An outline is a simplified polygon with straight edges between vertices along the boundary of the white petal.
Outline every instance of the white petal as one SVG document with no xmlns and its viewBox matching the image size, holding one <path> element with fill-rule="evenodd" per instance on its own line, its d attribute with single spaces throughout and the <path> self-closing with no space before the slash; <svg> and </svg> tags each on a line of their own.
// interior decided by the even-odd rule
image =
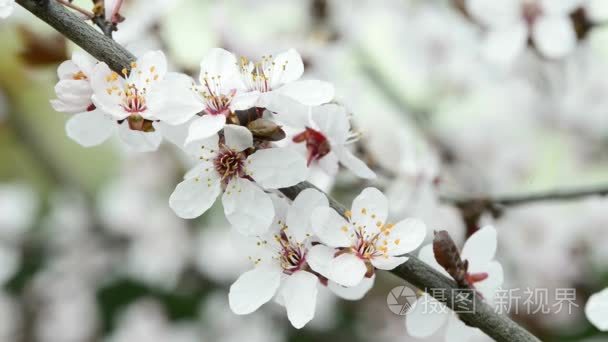
<svg viewBox="0 0 608 342">
<path fill-rule="evenodd" d="M 209 160 L 201 160 L 201 162 L 197 164 L 187 171 L 183 178 L 185 179 L 189 179 L 198 177 L 208 182 L 220 182 L 221 177 L 214 169 L 213 161 Z"/>
<path fill-rule="evenodd" d="M 271 87 L 275 88 L 283 84 L 289 83 L 298 80 L 302 75 L 304 71 L 304 65 L 300 55 L 295 49 L 289 49 L 288 51 L 278 54 L 273 61 L 274 68 L 272 73 L 270 76 Z"/>
<path fill-rule="evenodd" d="M 332 247 L 347 247 L 351 245 L 351 239 L 350 234 L 352 234 L 352 227 L 347 221 L 332 208 L 322 207 L 315 209 L 312 213 L 312 224 L 313 230 L 323 243 Z"/>
<path fill-rule="evenodd" d="M 329 153 L 324 156 L 320 159 L 316 161 L 316 165 L 325 173 L 330 176 L 335 176 L 339 169 L 339 161 L 336 154 L 330 151 Z"/>
<path fill-rule="evenodd" d="M 309 107 L 302 104 L 289 97 L 280 94 L 275 92 L 263 93 L 259 101 L 258 106 L 263 107 L 274 113 L 274 119 L 280 123 L 296 129 L 303 129 L 309 125 Z"/>
<path fill-rule="evenodd" d="M 577 40 L 573 25 L 568 16 L 542 16 L 534 23 L 532 30 L 532 37 L 535 44 L 539 51 L 545 56 L 549 58 L 561 58 L 566 56 L 575 48 Z"/>
<path fill-rule="evenodd" d="M 88 81 L 67 79 L 68 80 L 61 80 L 56 84 L 54 89 L 58 99 L 64 107 L 69 107 L 67 108 L 57 108 L 53 106 L 55 110 L 62 112 L 68 112 L 73 113 L 85 111 L 92 103 L 91 97 L 93 93 L 92 89 Z"/>
<path fill-rule="evenodd" d="M 232 261 L 241 265 L 244 257 L 250 258 L 249 260 L 253 262 L 256 266 L 267 265 L 276 265 L 280 267 L 280 261 L 276 258 L 277 254 L 277 248 L 271 236 L 267 234 L 260 236 L 245 236 L 233 227 L 230 230 L 229 236 L 231 245 L 230 251 L 234 253 L 238 253 L 239 258 Z M 268 243 L 261 244 L 259 240 L 266 240 Z M 218 267 L 222 267 L 222 265 L 218 265 Z"/>
<path fill-rule="evenodd" d="M 419 259 L 427 264 L 437 271 L 441 273 L 447 277 L 451 278 L 451 277 L 443 267 L 439 265 L 435 258 L 432 244 L 428 244 L 420 249 L 418 257 Z"/>
<path fill-rule="evenodd" d="M 481 46 L 481 54 L 484 59 L 500 67 L 507 67 L 523 52 L 527 42 L 528 34 L 528 30 L 524 23 L 522 22 L 502 28 L 499 28 L 489 31 L 485 36 Z"/>
<path fill-rule="evenodd" d="M 587 302 L 585 306 L 585 314 L 587 318 L 595 327 L 601 331 L 608 331 L 608 288 L 592 295 Z"/>
<path fill-rule="evenodd" d="M 472 263 L 480 264 L 489 262 L 493 259 L 496 252 L 497 244 L 497 232 L 495 228 L 491 226 L 484 226 L 468 238 L 464 245 L 461 254 L 463 260 L 468 259 L 470 264 Z"/>
<path fill-rule="evenodd" d="M 60 64 L 57 70 L 57 74 L 59 79 L 61 80 L 68 79 L 73 79 L 74 74 L 78 73 L 81 69 L 74 61 L 70 60 L 66 60 Z"/>
<path fill-rule="evenodd" d="M 484 0 L 466 0 L 466 6 L 467 10 L 474 18 L 485 26 L 492 28 L 508 26 L 514 22 L 518 21 L 521 13 L 521 1 L 507 0 L 494 0 L 490 1 Z"/>
<path fill-rule="evenodd" d="M 410 336 L 417 338 L 425 338 L 431 336 L 441 328 L 452 314 L 444 305 L 425 292 L 414 304 L 412 309 L 407 314 L 405 318 L 405 325 Z"/>
<path fill-rule="evenodd" d="M 154 128 L 160 132 L 164 139 L 174 144 L 180 148 L 184 148 L 185 139 L 186 139 L 190 123 L 191 122 L 187 122 L 180 125 L 171 125 L 161 121 L 153 123 Z"/>
<path fill-rule="evenodd" d="M 352 205 L 351 222 L 356 226 L 362 226 L 365 228 L 366 234 L 373 235 L 377 234 L 380 230 L 380 227 L 386 223 L 388 212 L 388 201 L 385 195 L 377 189 L 372 187 L 368 187 L 361 192 L 353 201 Z"/>
<path fill-rule="evenodd" d="M 196 118 L 192 123 L 189 128 L 188 135 L 186 139 L 186 144 L 190 143 L 197 140 L 209 138 L 221 130 L 225 126 L 226 122 L 226 117 L 223 115 L 214 115 L 206 114 L 199 118 Z"/>
<path fill-rule="evenodd" d="M 302 80 L 286 84 L 274 91 L 289 97 L 305 105 L 311 106 L 315 106 L 330 102 L 334 97 L 334 88 L 332 84 L 326 82 L 315 80 Z"/>
<path fill-rule="evenodd" d="M 348 138 L 350 128 L 350 124 L 345 108 L 335 104 L 327 104 L 325 105 L 311 108 L 310 117 L 315 126 L 314 128 L 320 131 L 328 137 L 333 144 L 344 144 Z"/>
<path fill-rule="evenodd" d="M 49 101 L 53 109 L 58 112 L 67 113 L 77 113 L 85 111 L 88 107 L 89 106 L 85 107 L 81 104 L 77 104 L 65 102 L 58 99 L 52 99 Z"/>
<path fill-rule="evenodd" d="M 229 295 L 229 305 L 233 312 L 240 315 L 251 313 L 255 311 L 262 305 L 272 299 L 280 285 L 281 277 L 281 271 L 279 267 L 270 266 L 260 266 L 242 274 L 230 288 Z"/>
<path fill-rule="evenodd" d="M 321 244 L 317 244 L 309 249 L 306 256 L 306 260 L 311 269 L 318 273 L 327 278 L 329 275 L 329 268 L 332 261 L 337 250 Z"/>
<path fill-rule="evenodd" d="M 244 93 L 239 93 L 232 99 L 230 103 L 230 107 L 233 111 L 236 110 L 246 110 L 255 107 L 260 97 L 260 93 L 256 91 Z"/>
<path fill-rule="evenodd" d="M 423 243 L 426 236 L 426 225 L 418 219 L 409 218 L 399 222 L 393 227 L 385 238 L 387 242 L 388 254 L 394 256 L 408 253 L 418 248 Z"/>
<path fill-rule="evenodd" d="M 225 93 L 236 88 L 241 89 L 240 82 L 240 76 L 237 64 L 237 59 L 232 53 L 220 48 L 213 48 L 205 57 L 201 62 L 200 67 L 200 81 L 204 86 L 207 81 L 213 88 L 219 82 L 220 86 L 219 93 Z"/>
<path fill-rule="evenodd" d="M 92 73 L 93 69 L 97 63 L 97 60 L 87 53 L 83 51 L 74 51 L 72 54 L 72 59 L 71 59 L 78 69 L 84 73 L 88 76 Z"/>
<path fill-rule="evenodd" d="M 85 147 L 89 147 L 101 144 L 103 141 L 107 140 L 117 127 L 117 123 L 98 110 L 87 112 L 85 112 L 73 115 L 66 123 L 66 132 L 68 137 Z"/>
<path fill-rule="evenodd" d="M 192 90 L 193 80 L 186 75 L 174 73 L 169 73 L 162 82 L 153 87 L 149 93 L 148 100 L 148 107 L 153 116 L 157 119 L 168 123 L 172 125 L 179 125 L 186 122 L 205 109 L 205 106 L 196 93 Z"/>
<path fill-rule="evenodd" d="M 125 87 L 125 80 L 114 72 L 104 63 L 100 62 L 95 67 L 91 76 L 91 85 L 93 92 L 92 100 L 96 107 L 113 116 L 118 120 L 122 120 L 130 114 L 124 110 L 122 106 L 122 98 L 119 94 L 119 91 L 124 91 Z"/>
<path fill-rule="evenodd" d="M 213 178 L 209 181 L 205 178 L 199 176 L 185 180 L 179 183 L 171 195 L 169 201 L 170 206 L 178 216 L 188 219 L 195 218 L 201 215 L 209 209 L 213 204 L 221 191 L 220 183 L 218 178 Z"/>
<path fill-rule="evenodd" d="M 298 271 L 286 278 L 281 287 L 280 293 L 287 311 L 287 315 L 290 322 L 296 329 L 300 329 L 314 317 L 318 288 L 318 278 L 311 273 L 304 271 Z"/>
<path fill-rule="evenodd" d="M 219 149 L 219 134 L 214 134 L 210 136 L 210 137 L 193 141 L 188 143 L 183 146 L 184 151 L 200 160 L 213 159 L 216 157 Z"/>
<path fill-rule="evenodd" d="M 375 179 L 376 175 L 366 164 L 355 156 L 349 151 L 345 148 L 341 146 L 332 146 L 334 151 L 338 157 L 340 163 L 352 172 L 359 177 L 366 179 Z"/>
<path fill-rule="evenodd" d="M 274 209 L 273 204 L 269 196 L 260 188 L 248 180 L 240 178 L 236 178 L 231 180 L 223 194 L 222 201 L 226 217 L 233 227 L 243 234 L 248 236 L 259 235 L 265 233 L 272 223 L 274 216 Z"/>
<path fill-rule="evenodd" d="M 235 125 L 225 125 L 224 128 L 224 132 L 225 142 L 228 147 L 233 150 L 239 152 L 244 150 L 253 146 L 253 136 L 251 132 L 246 127 Z"/>
<path fill-rule="evenodd" d="M 347 287 L 341 286 L 336 283 L 332 281 L 328 281 L 328 288 L 335 294 L 339 297 L 346 300 L 350 300 L 354 301 L 362 299 L 369 290 L 373 287 L 375 279 L 375 274 L 370 278 L 364 277 L 362 281 L 356 286 L 352 287 Z"/>
<path fill-rule="evenodd" d="M 374 257 L 371 261 L 372 265 L 378 269 L 387 270 L 391 270 L 404 263 L 408 260 L 408 257 L 383 256 Z"/>
<path fill-rule="evenodd" d="M 134 84 L 140 91 L 143 90 L 150 91 L 155 86 L 163 80 L 167 72 L 167 63 L 166 58 L 163 52 L 159 50 L 147 52 L 139 58 L 129 72 L 128 82 Z"/>
<path fill-rule="evenodd" d="M 367 271 L 367 268 L 364 262 L 356 256 L 349 253 L 344 253 L 333 259 L 329 266 L 328 278 L 343 286 L 350 287 L 357 286 L 363 279 Z"/>
<path fill-rule="evenodd" d="M 584 4 L 582 3 L 588 0 L 540 0 L 543 11 L 543 13 L 551 15 L 560 15 L 564 16 L 568 15 Z"/>
<path fill-rule="evenodd" d="M 311 213 L 318 207 L 328 207 L 329 205 L 327 197 L 322 193 L 315 189 L 309 188 L 300 192 L 290 207 L 286 219 L 286 223 L 291 234 L 295 237 L 298 242 L 304 241 L 312 233 L 311 228 Z"/>
<path fill-rule="evenodd" d="M 448 322 L 448 326 L 445 334 L 446 338 L 446 342 L 460 342 L 469 340 L 473 336 L 479 333 L 478 329 L 470 327 L 466 325 L 454 314 L 449 316 Z"/>
<path fill-rule="evenodd" d="M 469 273 L 477 273 L 484 272 L 488 274 L 488 278 L 482 281 L 474 283 L 475 288 L 483 297 L 488 303 L 492 304 L 495 298 L 496 291 L 502 286 L 504 280 L 504 276 L 502 267 L 500 263 L 496 261 L 493 261 L 481 267 L 474 269 L 469 266 Z"/>
<path fill-rule="evenodd" d="M 306 166 L 306 161 L 304 157 L 291 148 L 286 147 L 282 148 L 269 148 L 256 151 L 256 152 L 247 158 L 247 173 L 261 186 L 265 188 L 277 189 L 294 185 L 305 180 L 308 174 L 308 170 Z"/>
<path fill-rule="evenodd" d="M 118 133 L 121 139 L 128 147 L 137 152 L 149 152 L 157 150 L 159 145 L 162 141 L 162 135 L 158 132 L 146 132 L 131 130 L 128 125 L 129 124 L 125 122 L 119 125 Z"/>
</svg>

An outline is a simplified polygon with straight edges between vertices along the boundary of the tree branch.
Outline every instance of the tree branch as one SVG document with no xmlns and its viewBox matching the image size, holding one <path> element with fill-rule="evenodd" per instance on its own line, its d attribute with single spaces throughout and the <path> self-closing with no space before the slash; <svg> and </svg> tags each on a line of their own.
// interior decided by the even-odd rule
<svg viewBox="0 0 608 342">
<path fill-rule="evenodd" d="M 487 304 L 479 296 L 470 296 L 470 290 L 459 288 L 453 280 L 448 278 L 414 256 L 408 254 L 408 261 L 390 272 L 414 286 L 428 292 L 432 295 L 434 291 L 429 290 L 441 290 L 436 298 L 451 309 L 455 308 L 454 301 L 458 306 L 459 317 L 467 325 L 478 328 L 497 341 L 502 342 L 513 341 L 522 342 L 541 341 L 505 315 L 497 314 L 494 309 Z M 320 189 L 308 182 L 303 182 L 291 187 L 280 189 L 281 193 L 293 200 L 302 191 L 308 188 Z M 343 205 L 328 196 L 330 206 L 343 216 L 347 210 Z"/>
<path fill-rule="evenodd" d="M 467 205 L 474 202 L 480 203 L 487 202 L 486 206 L 491 206 L 500 209 L 506 207 L 511 207 L 543 201 L 564 201 L 575 200 L 586 197 L 595 196 L 608 196 L 608 185 L 598 185 L 586 187 L 563 189 L 559 189 L 542 192 L 496 196 L 479 196 L 459 197 L 448 195 L 441 196 L 441 201 L 458 206 Z"/>
<path fill-rule="evenodd" d="M 118 44 L 108 37 L 101 34 L 92 26 L 87 24 L 77 16 L 64 8 L 62 5 L 55 1 L 49 1 L 39 2 L 35 0 L 16 0 L 16 2 L 35 15 L 44 21 L 75 43 L 81 47 L 98 60 L 102 60 L 113 70 L 120 73 L 123 68 L 129 68 L 130 62 L 135 60 L 135 57 L 123 47 Z"/>
<path fill-rule="evenodd" d="M 104 36 L 54 1 L 41 5 L 35 0 L 15 0 L 21 5 L 56 29 L 98 59 L 105 62 L 114 70 L 118 72 L 123 68 L 127 68 L 134 59 L 132 55 L 122 47 L 110 39 Z M 507 317 L 494 313 L 493 309 L 486 304 L 476 296 L 468 296 L 468 299 L 457 303 L 463 305 L 472 313 L 460 314 L 461 319 L 468 325 L 479 328 L 498 341 L 537 342 L 539 340 Z M 449 307 L 453 309 L 453 296 L 466 290 L 458 289 L 455 282 L 446 277 L 415 257 L 408 254 L 409 260 L 391 272 L 400 278 L 421 289 L 445 289 L 445 297 L 437 298 Z M 279 190 L 292 200 L 303 190 L 307 188 L 317 188 L 308 182 L 304 182 L 295 186 Z M 335 200 L 330 199 L 331 206 L 340 213 L 344 214 L 345 208 Z"/>
<path fill-rule="evenodd" d="M 464 196 L 460 197 L 452 195 L 440 195 L 440 201 L 453 205 L 459 209 L 467 227 L 467 231 L 471 234 L 478 229 L 478 224 L 479 220 L 484 213 L 489 213 L 496 217 L 500 217 L 506 208 L 540 202 L 570 201 L 593 196 L 608 196 L 608 185 L 598 185 L 579 188 L 559 189 L 542 192 L 495 196 Z"/>
</svg>

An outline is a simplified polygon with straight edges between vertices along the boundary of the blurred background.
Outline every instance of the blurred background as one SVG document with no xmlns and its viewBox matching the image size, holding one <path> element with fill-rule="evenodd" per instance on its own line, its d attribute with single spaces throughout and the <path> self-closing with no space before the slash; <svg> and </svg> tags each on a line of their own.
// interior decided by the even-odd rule
<svg viewBox="0 0 608 342">
<path fill-rule="evenodd" d="M 332 0 L 125 0 L 124 18 L 114 38 L 136 54 L 152 49 L 163 49 L 174 69 L 196 75 L 200 60 L 210 48 L 219 46 L 252 58 L 296 47 L 306 62 L 306 76 L 334 82 L 338 101 L 352 111 L 355 128 L 363 134 L 356 146 L 358 154 L 380 175 L 376 181 L 364 182 L 343 171 L 334 179 L 317 175 L 311 180 L 348 205 L 365 186 L 376 185 L 390 196 L 393 222 L 412 215 L 424 219 L 431 230 L 447 229 L 459 245 L 480 225 L 493 223 L 499 231 L 498 259 L 505 268 L 505 289 L 536 289 L 575 288 L 577 306 L 570 312 L 531 313 L 511 307 L 512 317 L 545 341 L 608 341 L 608 333 L 601 334 L 584 319 L 583 308 L 587 296 L 608 286 L 608 200 L 593 195 L 570 201 L 546 201 L 489 210 L 457 206 L 447 197 L 526 193 L 556 189 L 608 185 L 608 27 L 592 19 L 586 6 L 568 14 L 577 36 L 576 46 L 563 58 L 546 58 L 532 40 L 510 58 L 489 59 L 510 54 L 508 47 L 498 46 L 494 54 L 483 51 L 487 27 L 471 16 L 461 0 Z M 235 316 L 227 305 L 227 290 L 241 272 L 250 268 L 246 259 L 233 251 L 220 204 L 196 220 L 181 220 L 168 208 L 168 197 L 188 167 L 188 161 L 176 146 L 166 143 L 155 153 L 131 153 L 115 140 L 94 148 L 83 148 L 65 136 L 66 115 L 51 110 L 57 68 L 77 47 L 20 7 L 10 18 L 0 23 L 0 341 L 82 342 L 283 341 L 420 341 L 408 336 L 403 317 L 392 313 L 385 302 L 390 290 L 404 282 L 385 272 L 379 273 L 376 285 L 362 301 L 347 302 L 321 290 L 315 319 L 302 330 L 292 329 L 281 307 L 271 302 L 250 316 Z M 90 0 L 74 1 L 85 8 L 92 8 Z M 427 340 L 444 341 L 444 331 Z M 551 294 L 547 305 L 556 304 Z"/>
</svg>

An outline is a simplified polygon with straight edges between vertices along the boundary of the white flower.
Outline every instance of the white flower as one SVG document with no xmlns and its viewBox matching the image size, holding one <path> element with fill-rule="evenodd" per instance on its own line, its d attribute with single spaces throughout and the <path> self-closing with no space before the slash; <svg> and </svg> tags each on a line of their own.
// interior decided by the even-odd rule
<svg viewBox="0 0 608 342">
<path fill-rule="evenodd" d="M 467 0 L 466 5 L 470 14 L 484 26 L 488 29 L 482 48 L 482 54 L 491 61 L 501 64 L 508 64 L 523 51 L 530 36 L 540 52 L 548 58 L 563 58 L 572 51 L 576 45 L 577 37 L 569 15 L 575 10 L 582 5 L 583 0 L 497 0 L 493 1 L 479 0 Z"/>
<path fill-rule="evenodd" d="M 472 235 L 465 243 L 461 254 L 462 260 L 468 260 L 469 264 L 467 278 L 474 286 L 476 291 L 481 294 L 488 303 L 492 304 L 495 292 L 503 282 L 503 273 L 502 266 L 498 262 L 493 260 L 496 251 L 497 241 L 496 229 L 491 226 L 485 226 Z M 405 324 L 409 334 L 414 337 L 419 338 L 429 337 L 436 332 L 448 321 L 448 326 L 445 336 L 445 341 L 465 341 L 475 335 L 484 335 L 479 329 L 469 327 L 460 321 L 458 316 L 441 303 L 425 292 L 414 304 L 412 309 L 406 317 Z M 433 252 L 433 245 L 429 244 L 421 249 L 418 258 L 446 276 L 451 277 L 437 262 Z"/>
<path fill-rule="evenodd" d="M 160 51 L 153 51 L 145 54 L 132 64 L 129 73 L 125 68 L 122 76 L 112 70 L 104 63 L 98 63 L 93 69 L 90 76 L 90 83 L 93 93 L 91 100 L 95 106 L 87 108 L 88 111 L 76 114 L 66 124 L 67 135 L 84 146 L 94 146 L 106 140 L 117 129 L 120 137 L 128 146 L 139 151 L 151 151 L 157 149 L 163 137 L 157 130 L 163 119 L 177 114 L 193 116 L 201 109 L 188 102 L 188 96 L 179 96 L 175 94 L 187 94 L 188 88 L 179 88 L 185 78 L 182 74 L 166 73 L 166 60 L 164 54 Z M 165 82 L 172 85 L 172 91 L 166 91 L 167 86 Z"/>
<path fill-rule="evenodd" d="M 587 302 L 585 306 L 585 314 L 588 320 L 596 327 L 601 331 L 608 331 L 608 288 L 592 295 Z"/>
<path fill-rule="evenodd" d="M 195 95 L 195 99 L 203 105 L 204 115 L 194 121 L 190 126 L 186 143 L 210 137 L 218 132 L 225 126 L 227 119 L 237 110 L 244 110 L 252 107 L 256 100 L 255 94 L 247 93 L 244 85 L 240 80 L 236 57 L 228 51 L 219 48 L 215 48 L 201 61 L 199 78 L 201 85 L 197 86 L 191 81 L 191 88 Z M 173 119 L 173 124 L 179 124 L 185 122 L 190 117 L 177 117 Z"/>
<path fill-rule="evenodd" d="M 94 58 L 83 52 L 77 51 L 72 54 L 72 59 L 64 62 L 59 66 L 57 72 L 59 80 L 55 87 L 57 99 L 50 101 L 53 108 L 58 112 L 71 113 L 77 113 L 90 110 L 94 107 L 91 98 L 93 91 L 90 84 L 90 79 L 93 69 L 97 62 Z"/>
<path fill-rule="evenodd" d="M 200 158 L 200 163 L 185 175 L 185 180 L 178 184 L 169 201 L 171 207 L 181 218 L 194 218 L 200 216 L 214 203 L 216 198 L 223 192 L 222 201 L 227 219 L 237 230 L 246 235 L 256 235 L 264 233 L 272 222 L 274 211 L 270 197 L 262 188 L 275 189 L 291 186 L 306 179 L 307 170 L 304 158 L 290 148 L 269 148 L 258 150 L 252 153 L 253 139 L 251 132 L 245 127 L 234 125 L 225 125 L 222 141 L 217 134 L 198 143 L 190 145 L 197 148 L 190 148 L 192 154 Z"/>
<path fill-rule="evenodd" d="M 331 84 L 324 82 L 311 80 L 303 81 L 299 79 L 303 73 L 303 63 L 298 53 L 292 49 L 280 54 L 274 59 L 270 56 L 262 58 L 260 62 L 254 63 L 242 57 L 238 63 L 234 54 L 219 48 L 214 48 L 201 63 L 200 86 L 193 86 L 193 90 L 200 95 L 200 100 L 205 103 L 205 115 L 193 122 L 190 128 L 186 143 L 208 137 L 221 130 L 235 110 L 243 110 L 255 107 L 267 108 L 273 111 L 284 111 L 289 101 L 297 101 L 302 104 L 309 105 L 319 105 L 333 100 L 334 90 Z"/>
<path fill-rule="evenodd" d="M 304 70 L 304 65 L 300 55 L 293 48 L 279 54 L 275 58 L 271 55 L 262 57 L 260 61 L 255 63 L 243 57 L 240 61 L 240 74 L 245 87 L 251 92 L 258 95 L 256 106 L 279 112 L 284 108 L 282 102 L 292 100 L 308 106 L 314 106 L 326 103 L 332 100 L 334 96 L 334 87 L 329 83 L 317 80 L 300 80 Z"/>
<path fill-rule="evenodd" d="M 331 208 L 316 208 L 312 214 L 313 230 L 324 245 L 317 245 L 312 248 L 309 255 L 313 269 L 329 279 L 343 286 L 350 287 L 357 286 L 366 276 L 371 277 L 375 268 L 390 270 L 405 262 L 408 258 L 403 255 L 417 248 L 423 241 L 426 234 L 425 224 L 415 219 L 407 219 L 394 224 L 387 224 L 388 204 L 387 198 L 376 188 L 367 188 L 353 200 L 352 212 L 348 214 L 348 221 Z"/>
<path fill-rule="evenodd" d="M 11 15 L 14 10 L 14 0 L 0 0 L 0 19 L 2 19 L 6 18 Z"/>
<path fill-rule="evenodd" d="M 307 261 L 307 255 L 311 246 L 310 219 L 311 210 L 318 207 L 328 207 L 328 200 L 323 194 L 313 189 L 306 189 L 300 193 L 289 208 L 284 200 L 275 199 L 275 218 L 271 229 L 267 234 L 249 239 L 250 258 L 253 262 L 255 267 L 251 270 L 242 274 L 230 288 L 229 303 L 232 310 L 237 314 L 248 314 L 254 311 L 277 295 L 277 300 L 285 306 L 288 318 L 294 327 L 301 328 L 314 317 L 319 279 L 316 274 L 312 273 Z"/>
<path fill-rule="evenodd" d="M 338 170 L 338 163 L 340 163 L 358 176 L 367 179 L 376 178 L 375 174 L 366 164 L 351 153 L 346 146 L 354 141 L 356 135 L 352 133 L 348 115 L 343 107 L 333 104 L 328 104 L 316 107 L 310 107 L 304 110 L 298 104 L 292 104 L 293 111 L 288 111 L 277 114 L 277 120 L 285 122 L 297 131 L 291 140 L 296 143 L 305 143 L 308 166 L 313 162 L 330 175 L 335 175 Z M 297 114 L 303 111 L 307 112 L 307 115 Z"/>
</svg>

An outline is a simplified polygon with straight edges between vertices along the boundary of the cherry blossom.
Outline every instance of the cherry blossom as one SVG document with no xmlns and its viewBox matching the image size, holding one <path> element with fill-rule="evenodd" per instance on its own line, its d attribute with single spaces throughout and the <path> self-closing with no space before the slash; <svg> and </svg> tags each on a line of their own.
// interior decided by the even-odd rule
<svg viewBox="0 0 608 342">
<path fill-rule="evenodd" d="M 395 224 L 387 224 L 388 202 L 385 196 L 376 188 L 366 188 L 353 200 L 352 211 L 348 213 L 348 219 L 341 216 L 334 210 L 330 208 L 317 208 L 312 212 L 313 230 L 324 245 L 315 245 L 310 252 L 310 259 L 314 260 L 313 267 L 316 271 L 340 285 L 348 287 L 357 286 L 366 276 L 371 277 L 374 273 L 374 268 L 390 270 L 407 261 L 408 257 L 403 255 L 419 247 L 426 235 L 426 227 L 421 221 L 414 219 L 406 219 Z"/>
<path fill-rule="evenodd" d="M 562 58 L 569 54 L 576 45 L 577 37 L 569 15 L 583 4 L 583 0 L 501 0 L 497 1 L 473 0 L 466 0 L 468 10 L 473 17 L 488 30 L 482 46 L 482 54 L 491 61 L 501 64 L 508 64 L 522 52 L 530 36 L 539 51 L 548 58 Z"/>
<path fill-rule="evenodd" d="M 608 288 L 592 295 L 587 302 L 585 306 L 585 314 L 588 320 L 596 327 L 601 331 L 608 331 Z"/>
<path fill-rule="evenodd" d="M 201 110 L 201 106 L 193 106 L 187 97 L 173 95 L 177 92 L 185 93 L 188 88 L 171 87 L 172 92 L 165 91 L 167 87 L 183 80 L 185 76 L 173 73 L 166 73 L 166 58 L 160 50 L 147 53 L 131 64 L 131 71 L 123 70 L 123 77 L 113 71 L 104 63 L 97 63 L 92 57 L 80 52 L 74 53 L 72 60 L 62 63 L 57 71 L 60 79 L 55 88 L 58 99 L 50 101 L 55 110 L 74 114 L 66 124 L 66 132 L 69 137 L 85 147 L 95 146 L 106 140 L 116 131 L 126 145 L 137 151 L 148 151 L 155 150 L 163 138 L 158 130 L 165 124 L 159 121 L 176 113 L 191 117 Z"/>
<path fill-rule="evenodd" d="M 0 0 L 0 19 L 3 19 L 8 17 L 13 13 L 14 9 L 14 0 Z"/>
<path fill-rule="evenodd" d="M 169 201 L 171 207 L 181 218 L 195 218 L 208 210 L 222 192 L 222 201 L 227 219 L 240 232 L 247 235 L 256 235 L 264 233 L 272 223 L 274 212 L 270 196 L 262 189 L 275 189 L 291 186 L 306 179 L 308 171 L 303 157 L 289 147 L 260 149 L 253 152 L 253 135 L 247 128 L 235 125 L 225 125 L 222 139 L 216 134 L 211 137 L 189 145 L 189 152 L 200 159 L 200 163 L 185 175 L 185 180 L 178 184 Z"/>
<path fill-rule="evenodd" d="M 238 314 L 249 314 L 276 296 L 278 301 L 285 306 L 288 318 L 294 327 L 301 328 L 314 317 L 319 280 L 318 275 L 312 271 L 307 262 L 307 255 L 311 245 L 312 232 L 310 229 L 311 221 L 309 217 L 311 210 L 315 208 L 328 208 L 328 200 L 322 193 L 313 189 L 306 189 L 300 193 L 290 207 L 284 199 L 274 198 L 275 210 L 275 216 L 270 231 L 266 234 L 248 239 L 250 258 L 254 265 L 253 269 L 241 275 L 231 287 L 229 295 L 229 303 L 232 310 Z"/>
<path fill-rule="evenodd" d="M 291 104 L 293 108 L 298 110 L 277 114 L 277 120 L 284 121 L 287 125 L 291 125 L 296 131 L 292 138 L 292 142 L 305 144 L 308 165 L 316 164 L 328 174 L 333 176 L 338 172 L 338 162 L 361 178 L 371 179 L 376 177 L 375 173 L 362 161 L 352 154 L 348 149 L 348 145 L 356 140 L 357 135 L 352 132 L 348 116 L 344 108 L 334 104 L 328 104 L 316 107 L 303 108 L 302 106 Z"/>
<path fill-rule="evenodd" d="M 76 113 L 85 111 L 94 108 L 91 98 L 93 91 L 91 87 L 90 80 L 93 70 L 97 62 L 93 57 L 81 51 L 77 51 L 72 54 L 72 59 L 64 62 L 59 66 L 57 72 L 59 80 L 55 87 L 57 98 L 50 101 L 52 106 L 56 111 L 68 113 Z"/>
<path fill-rule="evenodd" d="M 475 289 L 488 303 L 492 304 L 495 292 L 503 283 L 503 272 L 501 264 L 494 260 L 497 244 L 497 233 L 495 228 L 491 226 L 485 226 L 476 232 L 466 241 L 461 254 L 462 260 L 468 260 L 469 265 L 467 277 L 468 281 L 474 284 Z M 469 327 L 459 320 L 458 316 L 444 305 L 425 292 L 418 299 L 406 317 L 405 324 L 409 334 L 414 337 L 419 338 L 429 337 L 439 330 L 447 321 L 448 326 L 445 335 L 446 342 L 465 341 L 474 336 L 483 334 L 479 329 Z M 449 278 L 451 276 L 439 265 L 434 256 L 433 245 L 429 244 L 423 247 L 419 253 L 419 258 L 426 263 Z"/>
<path fill-rule="evenodd" d="M 300 80 L 304 70 L 304 66 L 301 56 L 293 48 L 274 56 L 270 55 L 262 57 L 260 61 L 254 62 L 242 57 L 239 63 L 239 69 L 242 80 L 247 90 L 258 96 L 256 106 L 279 112 L 285 109 L 285 100 L 289 103 L 292 99 L 304 105 L 311 106 L 321 105 L 332 100 L 334 96 L 334 88 L 332 84 L 317 80 Z"/>
<path fill-rule="evenodd" d="M 194 92 L 197 100 L 201 102 L 205 113 L 190 124 L 186 143 L 210 137 L 218 132 L 225 126 L 226 122 L 233 115 L 235 110 L 243 110 L 253 107 L 257 95 L 246 92 L 246 88 L 240 80 L 236 57 L 231 53 L 223 49 L 215 48 L 201 61 L 199 78 L 201 85 L 197 86 L 192 82 L 191 88 Z M 190 116 L 180 116 L 172 118 L 174 124 L 182 123 L 188 120 Z"/>
</svg>

